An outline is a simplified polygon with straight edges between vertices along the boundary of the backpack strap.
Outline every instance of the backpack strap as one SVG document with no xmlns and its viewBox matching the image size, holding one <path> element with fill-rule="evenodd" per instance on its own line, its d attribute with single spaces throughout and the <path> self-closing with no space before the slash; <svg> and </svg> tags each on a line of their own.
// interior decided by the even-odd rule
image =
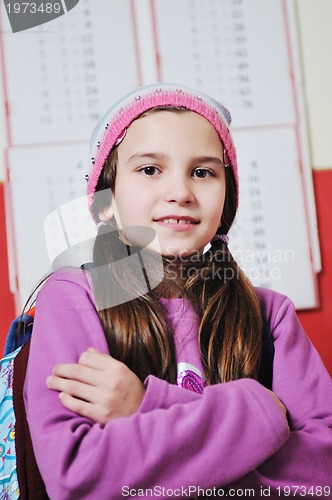
<svg viewBox="0 0 332 500">
<path fill-rule="evenodd" d="M 22 346 L 31 336 L 32 332 L 32 328 L 34 319 L 35 306 L 25 313 L 19 316 L 12 322 L 7 335 L 5 347 L 4 356 L 10 353 L 15 351 L 18 347 Z"/>
<path fill-rule="evenodd" d="M 23 390 L 30 348 L 30 338 L 23 346 L 19 353 L 15 356 L 14 365 L 13 396 L 14 411 L 17 416 L 15 428 L 16 457 L 17 463 L 17 472 L 20 491 L 20 500 L 49 500 L 44 483 L 40 474 L 36 461 L 34 453 L 28 424 L 26 416 L 23 394 Z"/>
<path fill-rule="evenodd" d="M 258 375 L 258 381 L 269 390 L 273 389 L 272 388 L 273 372 L 274 350 L 274 340 L 270 328 L 269 324 L 264 313 L 261 308 L 262 322 L 262 348 L 260 365 Z"/>
</svg>

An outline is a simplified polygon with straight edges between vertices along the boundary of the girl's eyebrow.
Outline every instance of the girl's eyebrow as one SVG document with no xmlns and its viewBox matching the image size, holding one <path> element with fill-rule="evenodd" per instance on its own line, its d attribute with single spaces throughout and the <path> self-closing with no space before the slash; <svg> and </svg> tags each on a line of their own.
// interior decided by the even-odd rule
<svg viewBox="0 0 332 500">
<path fill-rule="evenodd" d="M 218 157 L 214 156 L 197 156 L 199 157 L 195 157 L 191 160 L 195 163 L 216 163 L 222 166 L 226 165 L 225 164 L 223 160 Z"/>
<path fill-rule="evenodd" d="M 157 160 L 163 160 L 167 159 L 167 155 L 166 155 L 162 153 L 155 153 L 151 152 L 147 153 L 148 152 L 144 152 L 140 153 L 136 153 L 132 155 L 132 156 L 128 158 L 127 162 L 138 159 L 147 158 Z"/>
<path fill-rule="evenodd" d="M 147 153 L 144 152 L 140 153 L 136 153 L 130 157 L 127 161 L 128 162 L 139 159 L 146 158 L 152 159 L 155 160 L 164 160 L 168 159 L 168 155 L 161 153 L 152 153 L 154 152 Z M 208 156 L 202 155 L 204 156 L 197 156 L 190 159 L 191 164 L 192 163 L 215 163 L 220 165 L 223 166 L 225 165 L 223 160 L 216 156 Z"/>
</svg>

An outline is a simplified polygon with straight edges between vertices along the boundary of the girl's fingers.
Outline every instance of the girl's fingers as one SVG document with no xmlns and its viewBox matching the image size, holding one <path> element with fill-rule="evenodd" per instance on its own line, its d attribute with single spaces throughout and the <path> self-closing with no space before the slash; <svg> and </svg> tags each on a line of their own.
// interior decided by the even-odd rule
<svg viewBox="0 0 332 500">
<path fill-rule="evenodd" d="M 56 375 L 50 375 L 46 380 L 46 384 L 48 388 L 54 391 L 65 392 L 74 396 L 84 399 L 90 400 L 91 398 L 95 399 L 94 396 L 97 392 L 96 387 L 92 385 L 76 380 L 69 379 L 61 377 L 57 377 Z"/>
<path fill-rule="evenodd" d="M 90 419 L 98 423 L 104 423 L 101 415 L 96 406 L 90 403 L 76 398 L 69 394 L 60 392 L 59 398 L 64 407 L 73 412 Z"/>
<path fill-rule="evenodd" d="M 133 414 L 138 408 L 145 394 L 144 386 L 137 376 L 124 364 L 107 355 L 91 350 L 82 353 L 79 363 L 56 365 L 51 376 L 46 379 L 46 384 L 49 389 L 59 392 L 59 397 L 64 407 L 78 414 L 101 424 L 105 424 L 112 419 Z"/>
<path fill-rule="evenodd" d="M 100 382 L 99 377 L 102 371 L 111 370 L 122 365 L 123 364 L 113 358 L 109 355 L 101 353 L 92 348 L 90 348 L 81 354 L 78 363 L 68 363 L 56 365 L 53 370 L 53 375 L 70 379 L 78 380 L 91 385 L 98 385 Z"/>
<path fill-rule="evenodd" d="M 117 386 L 118 381 L 123 379 L 129 370 L 120 362 L 105 354 L 97 352 L 84 352 L 81 357 L 78 363 L 69 363 L 56 365 L 53 370 L 53 374 L 47 380 L 47 386 L 52 389 L 62 391 L 73 394 L 81 391 L 79 383 L 97 389 L 106 388 L 111 389 Z"/>
<path fill-rule="evenodd" d="M 281 401 L 276 395 L 273 391 L 267 389 L 270 394 L 273 398 L 275 402 L 282 412 L 284 415 L 286 419 L 287 417 L 287 412 L 286 408 Z"/>
<path fill-rule="evenodd" d="M 92 403 L 79 400 L 66 393 L 60 393 L 59 398 L 64 407 L 71 411 L 89 419 L 100 424 L 104 425 L 111 420 L 121 415 L 111 412 L 107 408 L 97 404 L 92 404 Z"/>
<path fill-rule="evenodd" d="M 88 401 L 92 403 L 98 403 L 101 397 L 99 388 L 92 385 L 86 384 L 76 380 L 68 379 L 51 375 L 46 380 L 46 384 L 48 388 L 61 393 L 65 393 L 81 400 Z"/>
<path fill-rule="evenodd" d="M 106 370 L 110 367 L 115 363 L 119 363 L 113 358 L 107 354 L 102 353 L 98 351 L 93 348 L 89 348 L 82 353 L 79 359 L 78 363 L 81 365 L 92 368 L 96 370 Z"/>
<path fill-rule="evenodd" d="M 87 403 L 81 400 L 79 400 L 64 392 L 60 392 L 59 394 L 59 398 L 62 404 L 68 409 L 83 416 L 86 416 L 86 406 L 90 403 Z"/>
<path fill-rule="evenodd" d="M 93 368 L 89 368 L 89 367 L 78 364 L 72 363 L 74 364 L 60 364 L 55 366 L 53 370 L 53 375 L 55 376 L 78 381 L 91 385 L 98 385 L 98 375 L 100 375 L 99 371 Z"/>
<path fill-rule="evenodd" d="M 94 353 L 100 352 L 98 351 L 94 348 L 92 347 L 90 347 L 86 350 L 89 352 L 96 352 Z"/>
</svg>

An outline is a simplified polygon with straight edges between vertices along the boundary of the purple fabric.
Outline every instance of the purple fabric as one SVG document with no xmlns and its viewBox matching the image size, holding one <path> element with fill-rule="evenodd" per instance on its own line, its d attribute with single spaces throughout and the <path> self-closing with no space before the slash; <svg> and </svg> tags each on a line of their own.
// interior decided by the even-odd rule
<svg viewBox="0 0 332 500">
<path fill-rule="evenodd" d="M 313 346 L 301 328 L 289 299 L 270 290 L 257 289 L 275 340 L 275 353 L 273 389 L 288 409 L 291 432 L 287 427 L 284 417 L 267 390 L 254 380 L 246 379 L 206 387 L 202 395 L 151 376 L 146 379 L 146 393 L 138 412 L 130 417 L 117 419 L 103 426 L 67 411 L 61 404 L 56 393 L 46 389 L 45 380 L 56 363 L 77 362 L 81 352 L 90 346 L 107 353 L 108 349 L 94 304 L 87 276 L 83 271 L 58 271 L 44 285 L 38 297 L 25 389 L 25 404 L 37 461 L 51 499 L 105 499 L 122 498 L 128 487 L 145 490 L 156 487 L 175 490 L 192 486 L 207 488 L 228 486 L 234 488 L 254 488 L 258 498 L 261 488 L 271 487 L 270 498 L 279 498 L 272 488 L 295 485 L 306 487 L 331 485 L 332 457 L 332 386 L 330 378 Z M 176 300 L 163 302 L 170 314 L 169 319 L 174 327 L 177 361 L 190 364 L 201 370 L 196 340 L 197 320 L 188 302 Z"/>
</svg>

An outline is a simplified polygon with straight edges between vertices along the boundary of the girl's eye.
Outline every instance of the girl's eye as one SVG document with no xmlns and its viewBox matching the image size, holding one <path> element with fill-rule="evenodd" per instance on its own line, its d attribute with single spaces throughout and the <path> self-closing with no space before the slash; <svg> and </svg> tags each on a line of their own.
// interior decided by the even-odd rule
<svg viewBox="0 0 332 500">
<path fill-rule="evenodd" d="M 148 165 L 143 167 L 140 170 L 138 170 L 148 176 L 154 176 L 159 172 L 157 168 L 158 167 Z"/>
<path fill-rule="evenodd" d="M 194 176 L 198 178 L 202 178 L 201 179 L 209 177 L 214 176 L 214 173 L 211 171 L 207 169 L 203 168 L 196 168 L 193 172 L 193 176 Z"/>
</svg>

